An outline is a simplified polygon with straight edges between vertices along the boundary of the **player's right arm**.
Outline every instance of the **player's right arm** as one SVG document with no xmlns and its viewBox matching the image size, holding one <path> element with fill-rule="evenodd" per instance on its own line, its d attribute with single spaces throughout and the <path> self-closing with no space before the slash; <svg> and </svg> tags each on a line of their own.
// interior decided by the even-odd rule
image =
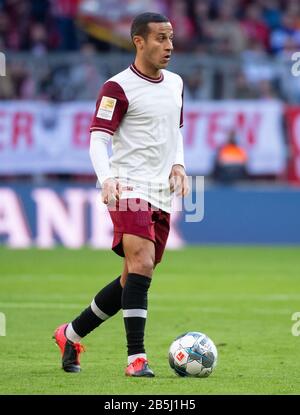
<svg viewBox="0 0 300 415">
<path fill-rule="evenodd" d="M 102 190 L 102 200 L 105 204 L 109 204 L 115 200 L 119 200 L 121 194 L 121 190 L 118 182 L 113 176 L 110 170 L 109 161 L 107 150 L 107 144 L 109 140 L 108 134 L 99 131 L 91 131 L 90 148 L 90 157 L 99 182 L 101 186 Z"/>
<path fill-rule="evenodd" d="M 95 113 L 93 119 L 90 130 L 91 134 L 90 145 L 90 157 L 99 182 L 102 188 L 102 200 L 106 205 L 113 201 L 120 198 L 121 194 L 121 188 L 119 182 L 114 178 L 110 168 L 107 150 L 107 145 L 112 135 L 114 134 L 127 111 L 128 107 L 128 100 L 121 86 L 117 83 L 112 81 L 108 81 L 103 86 L 100 92 L 97 100 Z"/>
</svg>

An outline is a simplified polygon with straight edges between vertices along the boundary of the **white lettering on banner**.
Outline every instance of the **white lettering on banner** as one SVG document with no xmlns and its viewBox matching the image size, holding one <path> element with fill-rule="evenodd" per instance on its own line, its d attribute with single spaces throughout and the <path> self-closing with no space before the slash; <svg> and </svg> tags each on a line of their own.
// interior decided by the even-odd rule
<svg viewBox="0 0 300 415">
<path fill-rule="evenodd" d="M 58 242 L 69 248 L 79 248 L 85 245 L 103 249 L 111 248 L 113 229 L 112 223 L 107 208 L 101 201 L 99 190 L 79 188 L 65 188 L 61 196 L 52 188 L 36 188 L 31 191 L 31 198 L 35 205 L 35 215 L 32 226 L 36 231 L 36 238 L 32 237 L 26 220 L 24 207 L 18 198 L 15 190 L 8 188 L 0 188 L 0 238 L 6 237 L 6 244 L 12 248 L 36 246 L 40 248 L 53 248 Z M 185 244 L 177 228 L 181 212 L 175 207 L 174 212 L 171 216 L 171 228 L 167 248 L 174 249 L 179 248 Z M 90 224 L 87 230 L 86 225 L 90 216 Z M 175 203 L 181 203 L 175 198 Z M 89 240 L 87 235 L 90 234 Z"/>
<path fill-rule="evenodd" d="M 183 238 L 180 234 L 177 224 L 179 223 L 181 214 L 182 214 L 182 208 L 181 199 L 175 196 L 172 202 L 172 212 L 170 217 L 171 219 L 170 228 L 170 232 L 167 243 L 167 248 L 173 249 L 177 249 L 183 246 L 184 246 L 184 242 Z"/>
<path fill-rule="evenodd" d="M 92 190 L 88 192 L 88 198 L 91 208 L 91 237 L 89 243 L 92 246 L 96 248 L 105 248 L 110 247 L 113 235 L 113 231 L 110 216 L 107 207 L 102 203 L 101 198 L 101 192 Z"/>
<path fill-rule="evenodd" d="M 36 242 L 39 247 L 46 248 L 52 248 L 55 244 L 55 235 L 59 238 L 66 247 L 73 248 L 80 248 L 84 243 L 84 205 L 86 201 L 86 195 L 84 191 L 80 189 L 70 189 L 65 192 L 66 205 L 54 191 L 49 189 L 35 189 L 32 195 L 37 205 L 37 235 Z"/>
<path fill-rule="evenodd" d="M 89 156 L 89 127 L 94 108 L 94 102 L 77 102 L 51 105 L 47 104 L 40 105 L 36 103 L 12 101 L 8 103 L 0 102 L 0 173 L 38 173 L 45 172 L 94 173 Z M 282 103 L 275 101 L 230 101 L 185 103 L 184 124 L 183 130 L 185 149 L 185 158 L 188 174 L 206 175 L 213 171 L 216 150 L 219 145 L 225 142 L 231 131 L 235 132 L 238 140 L 246 149 L 249 154 L 248 169 L 250 174 L 280 174 L 284 170 L 286 155 L 282 127 L 283 108 Z"/>
<path fill-rule="evenodd" d="M 0 234 L 6 235 L 8 236 L 7 245 L 11 247 L 18 248 L 28 248 L 31 244 L 31 240 L 29 228 L 27 224 L 21 202 L 15 192 L 9 188 L 2 188 L 0 191 Z"/>
</svg>

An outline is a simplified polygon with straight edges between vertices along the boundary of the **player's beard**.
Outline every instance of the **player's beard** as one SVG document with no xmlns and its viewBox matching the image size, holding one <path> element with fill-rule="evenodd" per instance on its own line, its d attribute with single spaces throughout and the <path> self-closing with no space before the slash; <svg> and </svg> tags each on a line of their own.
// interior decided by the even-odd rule
<svg viewBox="0 0 300 415">
<path fill-rule="evenodd" d="M 160 69 L 164 69 L 168 66 L 169 62 L 169 60 L 164 61 L 163 62 L 164 58 L 162 58 L 159 63 L 155 65 L 155 68 L 159 70 Z"/>
<path fill-rule="evenodd" d="M 168 66 L 170 59 L 166 60 L 164 57 L 164 55 L 162 55 L 158 58 L 156 53 L 151 56 L 151 53 L 148 54 L 148 58 L 147 60 L 151 66 L 152 65 L 156 70 L 164 69 Z M 156 56 L 156 57 L 154 56 L 155 54 Z"/>
</svg>

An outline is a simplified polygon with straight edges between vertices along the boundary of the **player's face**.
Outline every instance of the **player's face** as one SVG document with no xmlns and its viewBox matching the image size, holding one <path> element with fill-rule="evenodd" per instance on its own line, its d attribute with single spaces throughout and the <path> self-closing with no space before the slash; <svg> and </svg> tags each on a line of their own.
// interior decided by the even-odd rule
<svg viewBox="0 0 300 415">
<path fill-rule="evenodd" d="M 168 65 L 173 49 L 173 31 L 171 23 L 167 22 L 162 23 L 149 23 L 149 32 L 147 37 L 144 42 L 143 49 L 143 57 L 148 63 L 152 65 L 157 69 L 164 69 Z"/>
</svg>

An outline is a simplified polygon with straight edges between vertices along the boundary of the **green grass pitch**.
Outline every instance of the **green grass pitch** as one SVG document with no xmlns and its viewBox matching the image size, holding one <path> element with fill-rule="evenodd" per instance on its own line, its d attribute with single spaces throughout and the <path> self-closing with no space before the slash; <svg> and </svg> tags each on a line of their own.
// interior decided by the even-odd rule
<svg viewBox="0 0 300 415">
<path fill-rule="evenodd" d="M 100 251 L 85 249 L 73 251 L 59 248 L 49 251 L 30 250 L 17 251 L 0 248 L 0 311 L 6 315 L 6 336 L 0 336 L 0 394 L 226 394 L 300 394 L 300 364 L 299 355 L 300 337 L 292 336 L 292 314 L 300 310 L 300 252 L 298 248 L 286 247 L 191 247 L 183 250 L 166 252 L 163 263 L 156 269 L 149 295 L 148 316 L 145 341 L 150 364 L 156 374 L 156 378 L 136 379 L 125 377 L 126 353 L 125 335 L 121 312 L 106 322 L 87 337 L 84 342 L 87 350 L 81 360 L 83 371 L 79 374 L 69 374 L 60 369 L 60 354 L 51 337 L 54 330 L 58 324 L 72 320 L 103 286 L 117 276 L 123 261 L 110 251 Z M 210 377 L 203 379 L 177 377 L 169 368 L 167 356 L 169 346 L 174 338 L 185 331 L 202 331 L 213 339 L 218 348 L 219 358 L 217 368 Z"/>
</svg>

